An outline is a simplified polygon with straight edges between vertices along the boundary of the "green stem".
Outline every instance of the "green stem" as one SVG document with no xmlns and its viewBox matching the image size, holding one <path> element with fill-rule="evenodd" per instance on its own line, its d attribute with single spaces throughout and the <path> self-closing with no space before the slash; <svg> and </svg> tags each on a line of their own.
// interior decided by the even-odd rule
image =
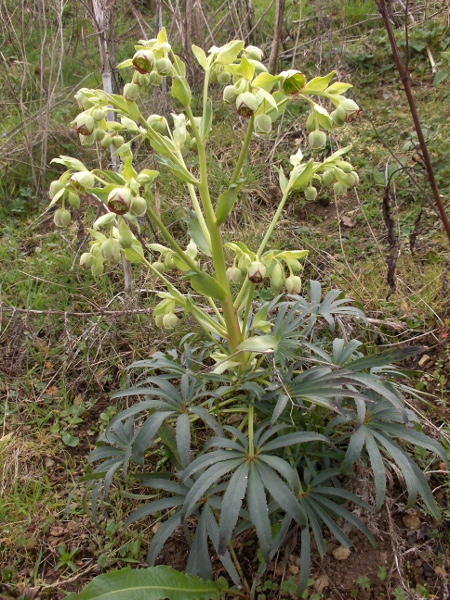
<svg viewBox="0 0 450 600">
<path fill-rule="evenodd" d="M 254 442 L 253 444 L 254 436 L 254 407 L 253 403 L 249 405 L 248 422 L 248 430 L 249 448 L 248 453 L 249 457 L 254 457 Z"/>
<path fill-rule="evenodd" d="M 248 278 L 249 277 L 246 277 L 236 298 L 234 302 L 234 307 L 238 314 L 239 314 L 241 306 L 244 301 L 246 301 L 246 295 L 248 292 L 250 283 L 251 283 Z"/>
<path fill-rule="evenodd" d="M 289 194 L 289 184 L 286 190 L 283 195 L 278 208 L 266 233 L 258 249 L 257 255 L 260 257 L 266 246 L 278 222 Z"/>
<path fill-rule="evenodd" d="M 208 92 L 210 77 L 210 69 L 206 69 L 205 72 L 204 84 L 203 91 L 203 115 L 205 115 L 206 114 L 206 110 L 208 98 Z"/>
<path fill-rule="evenodd" d="M 186 109 L 197 144 L 199 160 L 200 172 L 199 192 L 211 241 L 211 247 L 215 273 L 217 281 L 226 292 L 226 299 L 221 302 L 224 317 L 227 327 L 230 350 L 233 354 L 243 338 L 235 310 L 233 304 L 230 287 L 226 275 L 226 265 L 223 242 L 220 229 L 216 222 L 215 214 L 208 187 L 207 168 L 205 145 L 199 133 L 191 108 L 188 106 Z"/>
<path fill-rule="evenodd" d="M 192 306 L 192 315 L 202 327 L 202 324 L 199 315 L 201 315 L 201 318 L 208 321 L 209 329 L 216 331 L 216 333 L 222 337 L 226 338 L 226 329 L 219 324 L 200 308 L 196 306 Z M 160 279 L 163 281 L 168 290 L 172 292 L 177 297 L 173 299 L 183 308 L 186 309 L 185 299 L 184 297 L 171 282 L 150 263 L 147 259 L 143 258 L 143 263 L 147 265 L 150 270 Z M 208 330 L 203 327 L 202 328 L 212 341 L 216 341 L 210 334 Z M 218 311 L 217 306 L 214 310 Z"/>
<path fill-rule="evenodd" d="M 248 320 L 253 301 L 255 288 L 255 284 L 251 283 L 250 283 L 248 296 L 247 297 L 242 329 L 245 335 L 247 335 L 248 334 L 247 329 Z"/>
<path fill-rule="evenodd" d="M 202 231 L 210 247 L 211 247 L 211 243 L 210 234 L 203 214 L 200 207 L 196 193 L 194 185 L 188 183 L 187 186 L 190 194 L 191 200 L 199 222 Z"/>
<path fill-rule="evenodd" d="M 192 258 L 185 252 L 182 249 L 177 242 L 170 233 L 156 213 L 151 207 L 147 207 L 147 211 L 152 220 L 156 223 L 160 230 L 167 243 L 171 245 L 173 249 L 186 264 L 194 271 L 198 273 L 201 272 L 198 266 Z"/>
<path fill-rule="evenodd" d="M 226 325 L 225 321 L 219 311 L 216 305 L 211 297 L 208 297 L 207 299 L 209 304 L 213 310 L 219 322 L 225 327 L 226 327 Z"/>
<path fill-rule="evenodd" d="M 230 182 L 232 184 L 236 183 L 239 178 L 240 173 L 242 169 L 245 159 L 247 155 L 251 139 L 254 129 L 254 115 L 250 118 L 249 122 L 243 145 Z"/>
</svg>

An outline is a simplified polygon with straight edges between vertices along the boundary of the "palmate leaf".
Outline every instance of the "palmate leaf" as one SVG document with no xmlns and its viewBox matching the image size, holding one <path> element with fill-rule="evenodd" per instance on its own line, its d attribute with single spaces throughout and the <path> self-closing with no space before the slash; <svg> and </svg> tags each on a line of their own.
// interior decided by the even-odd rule
<svg viewBox="0 0 450 600">
<path fill-rule="evenodd" d="M 98 576 L 80 594 L 69 594 L 68 600 L 131 600 L 163 600 L 169 598 L 173 600 L 219 600 L 228 588 L 226 581 L 222 578 L 215 582 L 205 580 L 183 573 L 178 572 L 168 566 L 160 566 L 134 570 L 128 568 Z"/>
<path fill-rule="evenodd" d="M 288 391 L 291 399 L 295 402 L 302 401 L 317 404 L 339 414 L 344 414 L 340 406 L 336 400 L 340 398 L 351 397 L 364 398 L 364 395 L 349 386 L 354 383 L 346 371 L 332 371 L 328 368 L 324 367 L 314 367 L 302 373 L 290 381 L 284 381 L 286 388 Z"/>
</svg>

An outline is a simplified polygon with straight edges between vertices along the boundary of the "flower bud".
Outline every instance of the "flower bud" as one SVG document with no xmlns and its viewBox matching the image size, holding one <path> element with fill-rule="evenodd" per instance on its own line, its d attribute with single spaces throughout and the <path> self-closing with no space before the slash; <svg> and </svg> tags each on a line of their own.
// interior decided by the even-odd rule
<svg viewBox="0 0 450 600">
<path fill-rule="evenodd" d="M 65 187 L 63 183 L 60 182 L 62 181 L 57 180 L 51 182 L 49 190 L 49 195 L 50 199 L 53 199 L 55 195 Z"/>
<path fill-rule="evenodd" d="M 162 58 L 156 61 L 156 69 L 159 75 L 163 76 L 167 76 L 170 75 L 172 68 L 172 62 L 167 58 Z"/>
<path fill-rule="evenodd" d="M 135 196 L 132 200 L 131 207 L 130 211 L 134 216 L 141 217 L 145 215 L 147 211 L 147 204 L 146 200 L 142 197 L 140 196 Z"/>
<path fill-rule="evenodd" d="M 138 174 L 136 178 L 136 182 L 141 186 L 147 185 L 152 183 L 154 179 L 147 174 L 142 172 L 143 173 Z"/>
<path fill-rule="evenodd" d="M 136 72 L 133 78 L 134 81 L 139 85 L 144 88 L 148 87 L 150 84 L 150 79 L 148 74 L 141 74 Z"/>
<path fill-rule="evenodd" d="M 165 269 L 165 265 L 163 262 L 159 261 L 156 261 L 152 263 L 152 267 L 160 273 L 164 273 Z"/>
<path fill-rule="evenodd" d="M 359 185 L 360 179 L 358 173 L 356 171 L 352 171 L 351 174 L 352 175 L 354 180 L 353 187 Z"/>
<path fill-rule="evenodd" d="M 120 218 L 118 224 L 119 238 L 118 240 L 121 247 L 122 248 L 126 249 L 131 247 L 134 240 L 134 237 L 126 222 L 123 218 Z"/>
<path fill-rule="evenodd" d="M 247 270 L 247 274 L 250 281 L 255 284 L 258 284 L 262 282 L 265 276 L 266 272 L 266 266 L 262 262 L 258 261 L 252 261 Z"/>
<path fill-rule="evenodd" d="M 339 127 L 343 126 L 346 120 L 347 115 L 346 114 L 345 109 L 342 108 L 342 106 L 338 106 L 336 110 L 331 113 L 330 116 L 335 126 Z"/>
<path fill-rule="evenodd" d="M 261 61 L 263 57 L 263 53 L 261 49 L 255 46 L 251 45 L 248 45 L 244 50 L 244 52 L 247 56 L 247 58 L 261 62 L 259 61 Z"/>
<path fill-rule="evenodd" d="M 317 122 L 316 115 L 314 111 L 312 111 L 309 115 L 306 122 L 306 128 L 308 133 L 310 133 L 316 130 L 317 126 Z"/>
<path fill-rule="evenodd" d="M 112 145 L 117 149 L 119 149 L 125 142 L 125 141 L 124 137 L 120 135 L 116 135 L 116 136 L 112 138 Z"/>
<path fill-rule="evenodd" d="M 124 85 L 123 93 L 123 97 L 127 100 L 136 100 L 139 94 L 139 86 L 135 83 L 128 83 Z"/>
<path fill-rule="evenodd" d="M 110 134 L 106 134 L 100 143 L 103 148 L 106 149 L 110 148 L 111 144 L 112 144 L 113 136 Z"/>
<path fill-rule="evenodd" d="M 335 180 L 334 175 L 332 170 L 325 170 L 322 176 L 322 179 L 323 185 L 327 186 L 331 186 L 334 182 Z"/>
<path fill-rule="evenodd" d="M 163 326 L 167 329 L 174 329 L 177 327 L 179 320 L 177 316 L 173 313 L 167 313 L 163 318 Z"/>
<path fill-rule="evenodd" d="M 94 137 L 94 141 L 101 142 L 104 138 L 106 135 L 106 131 L 100 128 L 96 128 L 94 131 L 93 135 Z"/>
<path fill-rule="evenodd" d="M 311 132 L 308 136 L 308 142 L 309 146 L 313 149 L 321 149 L 325 146 L 327 139 L 325 132 L 318 130 L 316 130 Z"/>
<path fill-rule="evenodd" d="M 285 282 L 285 287 L 288 293 L 299 294 L 301 290 L 301 278 L 298 276 L 292 275 L 286 279 Z"/>
<path fill-rule="evenodd" d="M 168 252 L 165 256 L 164 261 L 166 271 L 167 270 L 171 270 L 176 268 L 175 262 L 174 262 L 172 253 Z"/>
<path fill-rule="evenodd" d="M 69 210 L 62 208 L 55 210 L 54 217 L 54 222 L 57 227 L 64 228 L 68 226 L 71 220 L 71 214 Z"/>
<path fill-rule="evenodd" d="M 73 188 L 77 190 L 81 188 L 93 188 L 95 184 L 95 177 L 91 172 L 86 170 L 87 171 L 81 171 L 73 173 L 70 178 L 70 182 Z"/>
<path fill-rule="evenodd" d="M 256 117 L 254 123 L 254 128 L 256 133 L 263 135 L 270 133 L 272 128 L 272 122 L 271 118 L 267 115 L 262 114 L 257 116 Z"/>
<path fill-rule="evenodd" d="M 98 255 L 94 257 L 93 263 L 91 266 L 91 272 L 94 277 L 100 277 L 103 273 L 104 269 L 103 258 L 102 254 L 98 254 Z"/>
<path fill-rule="evenodd" d="M 297 70 L 292 69 L 279 74 L 283 77 L 280 83 L 280 86 L 283 92 L 288 95 L 293 95 L 298 93 L 302 90 L 306 83 L 306 78 L 301 72 Z"/>
<path fill-rule="evenodd" d="M 236 101 L 236 105 L 237 111 L 239 115 L 245 118 L 250 118 L 254 114 L 258 107 L 257 101 L 254 95 L 250 92 L 244 92 L 237 97 Z"/>
<path fill-rule="evenodd" d="M 119 241 L 115 239 L 111 239 L 111 246 L 112 254 L 111 259 L 116 262 L 119 262 L 121 257 L 121 247 Z"/>
<path fill-rule="evenodd" d="M 86 113 L 80 113 L 75 120 L 76 128 L 78 133 L 84 136 L 90 136 L 93 132 L 96 126 L 94 117 Z"/>
<path fill-rule="evenodd" d="M 159 328 L 163 327 L 163 315 L 156 315 L 155 317 L 154 315 L 154 320 L 155 326 Z"/>
<path fill-rule="evenodd" d="M 238 92 L 236 86 L 234 85 L 229 85 L 224 88 L 223 93 L 223 99 L 225 103 L 230 105 L 235 103 L 236 100 L 238 96 Z"/>
<path fill-rule="evenodd" d="M 226 276 L 228 281 L 233 284 L 237 284 L 241 282 L 243 277 L 243 275 L 240 269 L 236 267 L 229 267 L 226 272 Z"/>
<path fill-rule="evenodd" d="M 270 278 L 271 282 L 271 287 L 273 291 L 278 292 L 283 288 L 285 281 L 285 277 L 284 270 L 281 264 L 277 262 L 274 267 Z"/>
<path fill-rule="evenodd" d="M 231 78 L 231 74 L 227 71 L 221 71 L 221 72 L 217 74 L 217 79 L 218 83 L 222 85 L 226 85 L 230 82 Z"/>
<path fill-rule="evenodd" d="M 95 141 L 94 134 L 92 133 L 91 135 L 87 136 L 86 136 L 79 134 L 80 142 L 82 146 L 92 146 Z"/>
<path fill-rule="evenodd" d="M 78 209 L 80 208 L 80 199 L 79 195 L 75 192 L 71 190 L 68 190 L 67 195 L 67 199 L 71 207 Z"/>
<path fill-rule="evenodd" d="M 155 65 L 155 58 L 154 53 L 150 50 L 138 50 L 135 54 L 132 60 L 132 63 L 135 70 L 142 74 L 152 73 Z"/>
<path fill-rule="evenodd" d="M 102 242 L 101 247 L 101 252 L 104 259 L 107 260 L 111 259 L 113 255 L 113 240 L 109 238 Z"/>
<path fill-rule="evenodd" d="M 194 260 L 196 257 L 198 253 L 198 249 L 197 246 L 193 240 L 191 239 L 187 247 L 186 252 L 189 257 Z"/>
<path fill-rule="evenodd" d="M 101 255 L 101 242 L 97 242 L 93 245 L 92 246 L 90 252 L 93 257 L 97 257 L 100 253 Z"/>
<path fill-rule="evenodd" d="M 312 186 L 308 186 L 304 191 L 304 193 L 306 200 L 310 201 L 314 201 L 316 198 L 318 193 L 316 188 Z"/>
<path fill-rule="evenodd" d="M 92 112 L 92 115 L 95 121 L 98 122 L 105 118 L 106 114 L 102 109 L 98 108 Z"/>
<path fill-rule="evenodd" d="M 353 188 L 356 184 L 359 179 L 356 173 L 355 172 L 351 172 L 346 174 L 344 178 L 345 180 L 345 184 L 346 184 L 348 188 Z"/>
<path fill-rule="evenodd" d="M 85 269 L 87 269 L 91 267 L 93 263 L 94 259 L 93 255 L 90 253 L 86 252 L 81 255 L 80 260 L 80 266 Z"/>
<path fill-rule="evenodd" d="M 162 116 L 155 114 L 151 114 L 147 119 L 147 124 L 158 133 L 162 134 L 166 133 L 167 127 L 167 123 L 166 119 Z"/>
<path fill-rule="evenodd" d="M 247 273 L 248 268 L 252 261 L 251 260 L 249 256 L 244 254 L 239 258 L 238 263 L 238 267 L 245 276 Z"/>
<path fill-rule="evenodd" d="M 334 183 L 333 188 L 334 192 L 337 196 L 344 195 L 347 193 L 347 186 L 341 182 L 337 181 L 338 182 Z"/>
<path fill-rule="evenodd" d="M 360 111 L 360 109 L 357 103 L 352 100 L 348 98 L 347 98 L 340 104 L 339 108 L 342 108 L 345 112 L 347 117 L 348 117 L 353 114 Z"/>
<path fill-rule="evenodd" d="M 152 71 L 149 76 L 149 83 L 155 86 L 160 86 L 163 80 L 163 78 L 160 74 L 155 71 Z"/>
<path fill-rule="evenodd" d="M 132 200 L 132 196 L 131 192 L 127 187 L 123 187 L 121 188 L 116 188 L 110 192 L 108 196 L 108 200 L 107 204 L 110 211 L 118 215 L 122 215 L 128 212 L 130 208 Z"/>
</svg>

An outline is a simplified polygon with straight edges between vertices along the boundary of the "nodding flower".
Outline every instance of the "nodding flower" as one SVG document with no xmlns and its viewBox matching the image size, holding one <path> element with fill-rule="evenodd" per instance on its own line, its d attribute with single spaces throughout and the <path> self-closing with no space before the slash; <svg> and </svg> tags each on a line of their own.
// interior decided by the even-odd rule
<svg viewBox="0 0 450 600">
<path fill-rule="evenodd" d="M 116 214 L 121 215 L 126 214 L 130 209 L 132 201 L 132 194 L 130 189 L 125 187 L 116 188 L 109 193 L 107 205 L 110 211 Z"/>
</svg>

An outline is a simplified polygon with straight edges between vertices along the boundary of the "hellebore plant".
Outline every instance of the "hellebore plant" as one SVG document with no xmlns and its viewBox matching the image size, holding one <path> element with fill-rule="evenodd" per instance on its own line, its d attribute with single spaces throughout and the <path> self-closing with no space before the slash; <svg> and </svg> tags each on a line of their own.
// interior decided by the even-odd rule
<svg viewBox="0 0 450 600">
<path fill-rule="evenodd" d="M 325 552 L 324 526 L 343 546 L 351 543 L 337 520 L 346 521 L 372 539 L 369 529 L 350 509 L 352 503 L 368 509 L 366 502 L 344 487 L 357 465 L 364 464 L 373 476 L 377 509 L 385 500 L 387 469 L 401 470 L 411 504 L 420 495 L 428 510 L 437 517 L 438 512 L 425 476 L 408 453 L 408 446 L 421 446 L 445 460 L 443 448 L 415 428 L 415 416 L 405 408 L 401 394 L 409 389 L 393 380 L 399 373 L 388 365 L 409 353 L 396 350 L 369 358 L 361 355 L 359 342 L 335 338 L 335 315 L 365 317 L 334 289 L 323 298 L 320 283 L 310 281 L 307 298 L 300 296 L 303 250 L 270 249 L 269 242 L 290 194 L 295 190 L 314 201 L 318 185 L 332 186 L 339 195 L 358 184 L 358 175 L 343 157 L 351 148 L 342 148 L 323 159 L 305 160 L 300 150 L 290 157 L 291 171 L 278 170 L 282 199 L 257 249 L 250 249 L 241 241 L 225 241 L 224 226 L 238 200 L 243 183 L 242 170 L 253 135 L 267 135 L 290 101 L 309 103 L 311 110 L 306 122 L 310 150 L 323 150 L 329 133 L 358 111 L 357 104 L 343 95 L 351 85 L 332 81 L 336 72 L 308 81 L 300 71 L 288 70 L 275 76 L 266 72 L 259 49 L 236 40 L 206 53 L 194 45 L 192 51 L 205 73 L 201 114 L 195 115 L 184 63 L 173 52 L 163 29 L 155 40 L 138 42 L 134 57 L 119 66 L 135 69 L 121 96 L 84 88 L 75 96 L 84 110 L 74 122 L 83 144 L 99 143 L 105 150 L 113 147 L 122 164 L 119 172 L 86 168 L 79 160 L 64 156 L 54 160 L 68 169 L 50 188 L 51 204 L 62 204 L 55 212 L 55 225 L 62 227 L 70 222 L 70 207 L 78 208 L 83 195 L 95 196 L 104 213 L 92 224 L 90 250 L 82 255 L 79 263 L 101 277 L 105 262 L 118 262 L 123 254 L 129 261 L 146 265 L 167 287 L 153 313 L 155 326 L 175 329 L 181 311 L 195 319 L 208 340 L 196 348 L 183 341 L 179 351 L 171 350 L 130 366 L 139 373 L 135 387 L 116 393 L 113 398 L 145 397 L 117 415 L 102 436 L 89 461 L 99 463 L 88 478 L 95 520 L 101 491 L 105 499 L 117 470 L 158 494 L 128 517 L 128 525 L 150 515 L 170 511 L 150 543 L 148 561 L 153 566 L 166 540 L 181 526 L 191 547 L 186 572 L 212 579 L 211 553 L 220 558 L 234 586 L 228 593 L 254 599 L 259 579 L 289 534 L 298 531 L 301 557 L 299 596 L 304 592 L 308 578 L 312 536 L 321 555 Z M 246 123 L 246 134 L 230 180 L 218 198 L 212 197 L 208 179 L 207 143 L 213 127 L 213 105 L 209 95 L 210 84 L 224 85 L 223 99 Z M 149 142 L 162 168 L 169 170 L 188 190 L 194 216 L 189 220 L 187 245 L 174 238 L 154 209 L 151 185 L 159 173 L 152 169 L 134 170 L 131 146 L 136 139 Z M 182 108 L 169 123 L 160 115 L 143 116 L 136 101 L 150 85 L 159 85 L 165 76 L 171 76 L 171 94 Z M 240 533 L 251 528 L 255 531 L 255 553 L 261 565 L 252 583 L 244 579 L 234 544 Z M 164 244 L 148 243 L 140 232 L 140 217 L 147 215 L 164 238 Z M 149 472 L 144 469 L 151 453 L 170 459 L 168 471 Z M 269 282 L 276 298 L 260 306 L 255 301 L 255 291 Z M 175 284 L 177 272 L 196 294 L 181 292 Z M 197 156 L 196 169 L 189 169 L 185 158 L 190 152 Z M 114 111 L 119 121 L 107 121 L 108 112 Z M 334 107 L 331 113 L 313 98 Z M 159 256 L 151 263 L 148 251 Z"/>
<path fill-rule="evenodd" d="M 290 70 L 275 76 L 269 74 L 262 63 L 260 49 L 234 41 L 221 48 L 212 48 L 208 56 L 195 45 L 192 50 L 205 73 L 202 115 L 194 116 L 191 104 L 192 94 L 185 76 L 185 64 L 172 52 L 163 29 L 157 40 L 141 41 L 133 58 L 121 64 L 121 68 L 134 67 L 133 81 L 126 84 L 122 96 L 107 94 L 103 91 L 82 89 L 75 96 L 85 110 L 74 121 L 83 145 L 99 142 L 103 148 L 114 147 L 122 162 L 121 173 L 96 170 L 90 171 L 79 161 L 65 156 L 55 160 L 69 168 L 49 189 L 53 204 L 61 201 L 62 207 L 55 212 L 55 225 L 65 227 L 70 221 L 70 207 L 78 208 L 82 194 L 90 193 L 100 201 L 105 213 L 96 220 L 90 232 L 92 237 L 90 251 L 81 256 L 81 265 L 99 277 L 105 261 L 118 261 L 122 252 L 130 262 L 142 262 L 165 282 L 167 290 L 155 312 L 155 325 L 171 328 L 176 327 L 175 307 L 194 317 L 207 334 L 220 344 L 222 357 L 231 357 L 222 370 L 251 362 L 254 357 L 246 352 L 249 337 L 253 350 L 257 341 L 248 318 L 253 303 L 255 287 L 268 278 L 274 291 L 300 292 L 301 262 L 307 251 L 277 251 L 268 249 L 268 243 L 290 194 L 295 190 L 303 191 L 308 201 L 316 198 L 316 184 L 334 185 L 336 193 L 344 193 L 359 182 L 352 165 L 341 158 L 350 148 L 338 150 L 323 161 L 304 160 L 301 150 L 291 157 L 292 169 L 288 177 L 280 168 L 279 177 L 283 197 L 258 250 L 251 251 L 242 242 L 225 243 L 221 227 L 232 211 L 243 183 L 241 173 L 253 135 L 267 135 L 290 100 L 309 102 L 312 109 L 307 121 L 310 145 L 313 150 L 324 148 L 327 138 L 326 133 L 343 124 L 348 116 L 358 111 L 356 103 L 342 95 L 351 85 L 331 82 L 336 72 L 308 81 L 302 73 Z M 228 83 L 223 92 L 224 103 L 235 106 L 237 113 L 248 122 L 245 139 L 227 188 L 217 199 L 211 197 L 208 176 L 207 141 L 212 129 L 213 107 L 209 95 L 209 85 L 214 81 Z M 155 151 L 159 162 L 187 187 L 195 215 L 189 226 L 190 242 L 184 250 L 155 213 L 152 203 L 152 183 L 158 175 L 157 171 L 145 169 L 139 173 L 134 170 L 131 143 L 138 139 L 147 140 Z M 172 77 L 172 94 L 183 107 L 183 111 L 172 115 L 173 127 L 160 115 L 143 116 L 135 100 L 152 84 L 158 85 L 166 74 Z M 147 249 L 159 254 L 159 261 L 150 264 L 140 241 L 133 232 L 133 227 L 140 231 L 138 217 L 148 214 L 163 236 L 166 245 L 147 244 Z M 205 298 L 204 305 L 181 293 L 165 277 L 163 273 L 180 269 L 193 290 Z M 198 155 L 198 171 L 188 170 L 184 157 L 190 151 Z M 313 100 L 314 96 L 330 101 L 336 109 L 330 114 Z M 232 267 L 227 265 L 226 248 L 234 255 Z M 106 120 L 110 110 L 115 112 L 120 122 Z M 210 271 L 203 270 L 205 259 L 213 264 Z M 268 339 L 261 341 L 261 351 L 267 349 Z"/>
</svg>

